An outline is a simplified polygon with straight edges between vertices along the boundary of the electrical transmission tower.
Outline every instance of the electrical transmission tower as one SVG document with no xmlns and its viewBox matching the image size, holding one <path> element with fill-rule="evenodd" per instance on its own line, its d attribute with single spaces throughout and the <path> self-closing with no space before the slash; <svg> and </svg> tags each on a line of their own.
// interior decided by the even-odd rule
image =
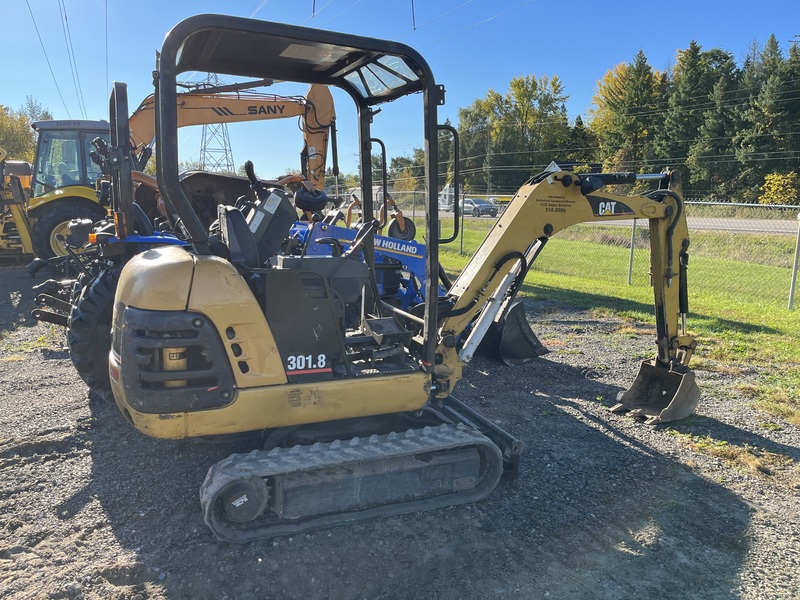
<svg viewBox="0 0 800 600">
<path fill-rule="evenodd" d="M 227 127 L 223 122 L 219 124 L 204 124 L 202 128 L 202 136 L 200 156 L 201 167 L 206 170 L 216 172 L 223 172 L 236 173 Z M 206 81 L 207 87 L 217 87 L 221 83 L 218 76 L 210 72 Z"/>
</svg>

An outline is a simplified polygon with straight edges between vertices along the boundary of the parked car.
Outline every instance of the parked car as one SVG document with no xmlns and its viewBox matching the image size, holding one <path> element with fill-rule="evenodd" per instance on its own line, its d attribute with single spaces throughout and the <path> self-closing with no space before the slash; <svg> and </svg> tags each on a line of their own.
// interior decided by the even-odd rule
<svg viewBox="0 0 800 600">
<path fill-rule="evenodd" d="M 461 204 L 463 213 L 465 215 L 471 215 L 475 217 L 488 216 L 496 218 L 498 214 L 498 207 L 486 200 L 473 198 L 465 198 Z"/>
</svg>

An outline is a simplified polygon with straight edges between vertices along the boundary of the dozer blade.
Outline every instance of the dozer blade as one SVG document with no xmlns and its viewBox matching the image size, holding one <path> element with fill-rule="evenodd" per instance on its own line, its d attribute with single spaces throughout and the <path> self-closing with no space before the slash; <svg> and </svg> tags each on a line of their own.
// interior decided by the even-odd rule
<svg viewBox="0 0 800 600">
<path fill-rule="evenodd" d="M 693 371 L 686 367 L 680 367 L 667 369 L 654 366 L 651 361 L 644 361 L 641 365 L 638 375 L 629 389 L 618 394 L 617 403 L 610 410 L 616 413 L 628 411 L 631 416 L 644 416 L 648 425 L 679 420 L 687 417 L 693 413 L 699 402 L 700 390 L 696 383 Z"/>
<path fill-rule="evenodd" d="M 521 364 L 549 352 L 532 330 L 527 320 L 523 304 L 519 301 L 515 301 L 501 319 L 492 323 L 479 347 L 481 354 L 502 360 L 505 364 L 511 366 Z"/>
</svg>

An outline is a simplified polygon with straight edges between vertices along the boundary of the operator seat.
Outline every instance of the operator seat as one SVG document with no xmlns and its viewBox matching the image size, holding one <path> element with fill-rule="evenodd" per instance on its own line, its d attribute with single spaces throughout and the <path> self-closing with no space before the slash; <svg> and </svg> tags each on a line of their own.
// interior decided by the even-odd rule
<svg viewBox="0 0 800 600">
<path fill-rule="evenodd" d="M 252 270 L 257 269 L 261 266 L 257 244 L 242 212 L 236 207 L 225 205 L 217 205 L 218 215 L 222 240 L 228 249 L 232 263 L 236 266 L 246 270 Z"/>
</svg>

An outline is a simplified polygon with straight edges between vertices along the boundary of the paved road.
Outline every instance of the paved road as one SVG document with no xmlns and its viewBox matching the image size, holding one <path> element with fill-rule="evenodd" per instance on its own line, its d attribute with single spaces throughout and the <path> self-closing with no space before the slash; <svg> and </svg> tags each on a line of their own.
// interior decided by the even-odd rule
<svg viewBox="0 0 800 600">
<path fill-rule="evenodd" d="M 800 225 L 797 219 L 787 219 L 783 220 L 771 219 L 749 219 L 710 217 L 688 217 L 688 225 L 691 230 L 721 231 L 776 234 L 796 234 Z M 440 211 L 439 215 L 440 219 L 452 218 L 453 213 Z M 618 225 L 631 227 L 633 220 L 629 221 L 613 221 Z M 422 218 L 418 210 L 416 217 L 418 221 Z M 477 219 L 468 214 L 464 219 Z M 481 217 L 480 220 L 488 220 L 488 217 Z"/>
</svg>

